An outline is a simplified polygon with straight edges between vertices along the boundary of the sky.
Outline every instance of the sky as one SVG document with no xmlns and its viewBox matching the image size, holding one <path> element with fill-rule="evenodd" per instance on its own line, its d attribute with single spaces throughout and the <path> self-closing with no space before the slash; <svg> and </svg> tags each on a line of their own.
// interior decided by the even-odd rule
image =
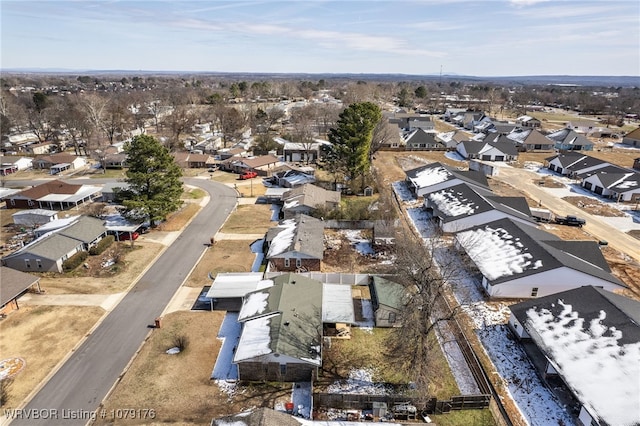
<svg viewBox="0 0 640 426">
<path fill-rule="evenodd" d="M 294 0 L 284 1 L 105 1 L 58 1 L 0 0 L 0 69 L 33 68 L 37 69 L 289 73 L 352 73 L 436 75 L 440 73 L 480 76 L 568 75 L 640 76 L 640 2 L 633 0 L 414 0 L 369 0 L 347 1 Z"/>
</svg>

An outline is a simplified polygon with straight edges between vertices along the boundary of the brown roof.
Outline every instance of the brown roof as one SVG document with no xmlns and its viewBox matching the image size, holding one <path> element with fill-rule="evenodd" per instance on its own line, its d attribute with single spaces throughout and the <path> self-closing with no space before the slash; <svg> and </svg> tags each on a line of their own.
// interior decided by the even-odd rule
<svg viewBox="0 0 640 426">
<path fill-rule="evenodd" d="M 0 306 L 2 306 L 14 299 L 23 292 L 40 280 L 40 278 L 29 274 L 6 267 L 0 267 Z"/>
<path fill-rule="evenodd" d="M 50 194 L 75 194 L 83 185 L 77 185 L 69 184 L 59 180 L 54 180 L 42 184 L 22 191 L 14 195 L 14 197 L 19 197 L 33 199 L 38 199 Z"/>
<path fill-rule="evenodd" d="M 640 127 L 638 127 L 638 128 L 632 131 L 625 135 L 625 137 L 631 138 L 634 139 L 639 139 L 640 141 Z"/>
<path fill-rule="evenodd" d="M 252 168 L 260 167 L 266 165 L 276 163 L 280 161 L 278 158 L 272 155 L 264 155 L 259 157 L 251 158 L 247 158 L 242 160 L 246 165 Z"/>
<path fill-rule="evenodd" d="M 52 155 L 40 156 L 36 157 L 34 161 L 43 161 L 54 164 L 67 163 L 71 163 L 77 159 L 76 155 L 65 153 L 57 153 Z"/>
</svg>

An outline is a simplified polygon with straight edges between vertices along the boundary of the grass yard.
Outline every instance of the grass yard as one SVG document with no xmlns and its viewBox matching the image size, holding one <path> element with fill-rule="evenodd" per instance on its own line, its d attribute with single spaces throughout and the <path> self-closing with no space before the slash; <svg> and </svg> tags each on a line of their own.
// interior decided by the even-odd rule
<svg viewBox="0 0 640 426">
<path fill-rule="evenodd" d="M 250 204 L 248 205 L 238 205 L 236 210 L 230 216 L 219 232 L 225 233 L 238 234 L 256 234 L 265 233 L 271 227 L 276 224 L 270 220 L 272 214 L 270 204 Z"/>
<path fill-rule="evenodd" d="M 187 188 L 183 193 L 181 197 L 183 199 L 194 200 L 198 200 L 204 198 L 206 194 L 206 192 L 201 189 L 192 187 L 187 187 Z"/>
<path fill-rule="evenodd" d="M 87 333 L 104 313 L 103 309 L 96 307 L 44 306 L 23 306 L 18 310 L 13 312 L 6 318 L 0 321 L 0 359 L 15 357 L 23 358 L 26 362 L 26 368 L 15 376 L 10 392 L 10 397 L 6 408 L 13 408 L 19 405 Z"/>
<path fill-rule="evenodd" d="M 198 212 L 201 208 L 199 204 L 195 203 L 186 203 L 177 211 L 170 214 L 167 219 L 156 228 L 160 231 L 170 232 L 182 230 L 186 225 Z"/>
<path fill-rule="evenodd" d="M 49 294 L 108 294 L 124 291 L 153 261 L 163 248 L 162 244 L 136 241 L 132 250 L 129 242 L 115 243 L 101 255 L 91 256 L 86 260 L 92 265 L 88 270 L 81 266 L 66 274 L 43 274 L 41 281 L 41 287 Z M 97 276 L 96 271 L 102 259 L 108 257 L 107 253 L 113 250 L 119 245 L 124 261 L 111 267 L 108 273 Z"/>
<path fill-rule="evenodd" d="M 210 249 L 206 251 L 204 255 L 187 280 L 184 285 L 190 287 L 199 287 L 212 284 L 208 277 L 209 273 L 213 276 L 221 272 L 250 272 L 255 256 L 250 250 L 249 244 L 252 242 L 245 240 L 220 240 Z"/>
<path fill-rule="evenodd" d="M 495 426 L 496 422 L 488 408 L 481 410 L 466 410 L 452 411 L 448 414 L 436 415 L 431 415 L 429 416 L 433 422 L 439 426 L 460 426 L 464 425 L 483 426 Z"/>
</svg>

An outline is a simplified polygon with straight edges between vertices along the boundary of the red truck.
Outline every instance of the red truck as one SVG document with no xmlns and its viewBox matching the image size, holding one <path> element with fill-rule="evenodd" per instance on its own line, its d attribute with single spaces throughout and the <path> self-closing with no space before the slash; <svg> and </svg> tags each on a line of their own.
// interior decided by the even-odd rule
<svg viewBox="0 0 640 426">
<path fill-rule="evenodd" d="M 240 175 L 239 179 L 242 180 L 251 179 L 255 177 L 257 177 L 257 173 L 253 171 L 247 171 Z"/>
</svg>

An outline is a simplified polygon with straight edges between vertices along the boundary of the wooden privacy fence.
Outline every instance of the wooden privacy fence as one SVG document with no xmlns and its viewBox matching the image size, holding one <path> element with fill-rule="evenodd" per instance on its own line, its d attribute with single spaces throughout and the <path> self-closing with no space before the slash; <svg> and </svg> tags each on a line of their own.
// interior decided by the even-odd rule
<svg viewBox="0 0 640 426">
<path fill-rule="evenodd" d="M 376 395 L 342 394 L 316 393 L 313 400 L 314 412 L 320 408 L 351 409 L 358 410 L 371 409 L 374 402 L 385 402 L 390 411 L 394 405 L 399 405 L 404 403 L 408 403 L 414 406 L 420 411 L 429 414 L 437 413 L 435 414 L 447 413 L 454 410 L 482 409 L 489 406 L 491 399 L 491 395 L 487 394 L 478 395 L 454 396 L 450 400 L 440 401 L 435 398 L 428 399 L 417 397 L 411 397 L 399 395 Z"/>
</svg>

